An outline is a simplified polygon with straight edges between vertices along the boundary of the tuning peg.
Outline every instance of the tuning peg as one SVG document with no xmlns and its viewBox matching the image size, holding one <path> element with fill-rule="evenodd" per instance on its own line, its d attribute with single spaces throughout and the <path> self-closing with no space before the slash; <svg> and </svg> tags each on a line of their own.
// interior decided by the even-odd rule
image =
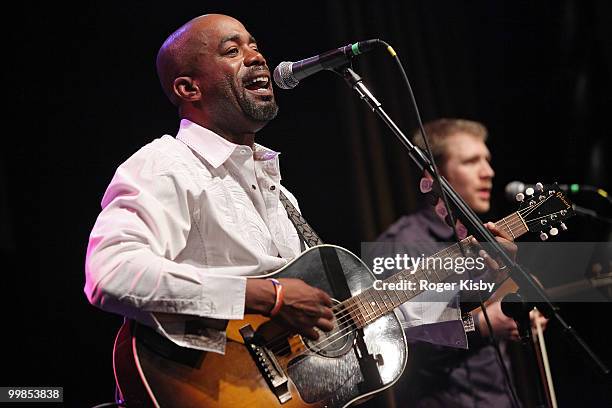
<svg viewBox="0 0 612 408">
<path fill-rule="evenodd" d="M 535 186 L 536 186 L 536 190 L 539 191 L 543 191 L 543 187 L 544 188 L 542 183 L 538 182 Z"/>
<path fill-rule="evenodd" d="M 564 231 L 565 231 L 569 228 L 562 222 L 560 225 L 561 229 Z"/>
<path fill-rule="evenodd" d="M 530 187 L 526 189 L 525 192 L 527 195 L 532 196 L 534 193 L 534 189 L 531 187 Z"/>
<path fill-rule="evenodd" d="M 523 201 L 525 197 L 523 193 L 517 193 L 515 197 L 518 202 L 523 202 Z"/>
<path fill-rule="evenodd" d="M 548 239 L 548 235 L 544 232 L 541 232 L 540 234 L 540 238 L 542 241 L 546 241 Z"/>
<path fill-rule="evenodd" d="M 554 227 L 552 228 L 551 228 L 549 232 L 551 236 L 556 236 L 558 233 L 558 229 Z"/>
</svg>

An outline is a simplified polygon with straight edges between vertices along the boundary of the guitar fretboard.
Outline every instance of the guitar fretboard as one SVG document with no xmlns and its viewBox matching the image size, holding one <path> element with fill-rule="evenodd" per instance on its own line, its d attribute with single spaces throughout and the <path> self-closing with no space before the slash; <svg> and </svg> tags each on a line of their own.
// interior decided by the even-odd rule
<svg viewBox="0 0 612 408">
<path fill-rule="evenodd" d="M 348 311 L 356 325 L 361 328 L 427 290 L 420 288 L 419 282 L 423 280 L 432 283 L 440 283 L 449 279 L 455 272 L 453 268 L 429 268 L 431 262 L 422 267 L 410 270 L 403 270 L 384 280 L 382 284 L 395 284 L 395 290 L 377 289 L 371 287 L 343 302 L 343 309 Z M 528 232 L 527 226 L 519 213 L 515 212 L 495 223 L 496 228 L 507 231 L 514 239 Z M 468 236 L 459 242 L 424 259 L 438 258 L 443 259 L 460 257 L 469 253 L 474 246 L 472 242 L 473 236 Z M 408 286 L 408 282 L 413 282 L 412 289 L 397 289 L 401 285 Z M 380 285 L 386 287 L 388 285 Z"/>
</svg>

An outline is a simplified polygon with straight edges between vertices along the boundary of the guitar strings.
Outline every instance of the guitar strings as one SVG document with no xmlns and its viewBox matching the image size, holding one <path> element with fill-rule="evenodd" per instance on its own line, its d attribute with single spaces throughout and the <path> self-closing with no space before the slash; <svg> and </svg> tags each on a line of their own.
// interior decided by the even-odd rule
<svg viewBox="0 0 612 408">
<path fill-rule="evenodd" d="M 528 207 L 525 209 L 523 210 L 526 210 L 525 213 L 526 216 L 530 214 L 534 211 L 540 206 L 546 202 L 547 202 L 549 198 L 553 197 L 555 195 L 549 195 L 543 200 L 541 200 L 535 203 L 537 204 L 532 207 Z"/>
<path fill-rule="evenodd" d="M 375 311 L 373 307 L 371 307 L 372 313 L 366 310 L 369 314 L 365 315 L 364 326 L 368 324 L 382 315 L 391 312 L 396 306 L 392 303 L 393 307 L 391 308 L 388 307 L 384 298 L 379 294 L 379 296 L 388 310 L 384 312 L 381 311 L 383 310 L 379 305 L 378 307 L 379 311 Z M 338 339 L 333 339 L 333 336 L 325 338 L 324 340 L 315 345 L 320 346 L 323 342 L 327 341 L 330 343 L 326 345 L 319 348 L 323 349 L 330 346 L 334 343 L 334 342 L 351 333 L 351 331 L 337 338 Z M 504 219 L 495 224 L 500 224 L 497 226 L 505 226 L 512 234 L 512 229 L 505 219 Z M 401 303 L 404 303 L 411 298 L 404 294 L 407 299 L 403 301 L 396 292 L 396 296 Z M 360 300 L 360 304 L 355 303 L 353 309 L 359 309 L 360 306 L 365 306 Z M 518 222 L 512 222 L 511 225 L 515 227 L 523 223 L 519 220 Z M 369 289 L 365 291 L 359 295 L 366 294 L 371 294 L 371 288 L 367 288 Z M 387 298 L 391 303 L 393 301 L 387 293 Z M 349 317 L 351 321 L 350 323 L 354 325 L 353 318 Z M 451 252 L 455 252 L 455 248 L 451 246 Z M 390 278 L 394 278 L 402 273 L 398 273 Z M 340 323 L 346 323 L 346 319 L 344 322 L 340 318 Z M 335 335 L 339 334 L 346 329 L 334 334 Z M 375 298 L 370 297 L 371 301 Z M 422 276 L 425 276 L 424 272 Z M 377 304 L 376 300 L 374 303 Z M 411 296 L 413 297 L 417 295 Z"/>
<path fill-rule="evenodd" d="M 397 307 L 394 303 L 389 294 L 385 293 L 386 297 L 391 303 L 392 307 L 387 306 L 385 298 L 378 292 L 378 296 L 387 310 L 383 312 L 384 309 L 379 305 L 377 300 L 372 296 L 371 288 L 369 288 L 359 294 L 344 301 L 334 306 L 332 309 L 341 310 L 338 315 L 334 314 L 336 322 L 338 326 L 348 326 L 338 331 L 331 336 L 327 337 L 311 346 L 323 350 L 329 347 L 334 343 L 352 333 L 360 327 L 355 327 L 357 323 L 362 323 L 355 316 L 351 316 L 351 312 L 362 309 L 368 313 L 364 315 L 362 312 L 360 317 L 364 317 L 362 327 L 364 327 L 373 321 L 384 315 L 389 313 Z M 513 237 L 512 227 L 516 227 L 520 226 L 525 222 L 520 218 L 518 219 L 512 214 L 495 223 L 496 227 L 506 227 Z M 542 200 L 533 206 L 516 212 L 518 214 L 528 215 L 548 200 L 549 196 Z M 458 245 L 456 244 L 439 252 L 431 256 L 439 255 L 445 252 L 449 252 L 449 255 L 455 252 Z M 275 346 L 271 345 L 279 340 L 286 344 L 286 337 L 279 337 L 267 343 L 271 349 Z M 421 291 L 410 297 L 403 292 L 407 299 L 403 301 L 396 292 L 396 296 L 402 304 L 424 291 Z M 369 302 L 372 312 L 368 311 L 360 297 L 373 302 Z M 402 271 L 388 278 L 393 279 L 407 271 Z M 276 353 L 281 353 L 291 347 L 285 346 Z M 311 350 L 305 350 L 304 352 L 299 353 L 294 357 L 298 357 Z M 351 306 L 347 307 L 348 301 L 356 299 Z M 509 224 L 507 218 L 513 217 Z M 378 307 L 378 311 L 374 310 L 374 305 Z M 329 344 L 322 346 L 326 341 Z M 463 240 L 468 240 L 471 236 Z M 354 330 L 349 326 L 354 326 Z M 546 216 L 535 219 L 545 218 Z M 421 271 L 424 277 L 425 273 Z M 343 334 L 347 329 L 349 331 Z M 555 214 L 561 211 L 557 211 Z"/>
<path fill-rule="evenodd" d="M 351 313 L 355 311 L 364 310 L 367 314 L 360 313 L 362 317 L 369 321 L 372 316 L 381 316 L 391 311 L 400 305 L 423 292 L 423 290 L 417 291 L 411 291 L 413 296 L 408 296 L 403 290 L 402 292 L 407 299 L 403 299 L 394 291 L 395 295 L 400 302 L 397 306 L 395 302 L 387 292 L 384 297 L 379 291 L 372 291 L 370 287 L 359 294 L 342 302 L 331 308 L 341 313 L 334 314 L 336 322 L 339 326 L 348 322 L 353 324 L 355 320 L 359 321 L 358 316 L 352 316 Z M 516 219 L 515 214 L 512 214 L 495 223 L 497 227 L 505 227 L 513 234 L 512 227 L 516 228 L 524 223 L 521 219 Z M 432 256 L 441 255 L 447 252 L 445 255 L 458 255 L 458 245 L 456 244 L 438 252 Z M 268 341 L 267 343 L 271 348 L 276 344 L 286 346 L 286 337 L 282 335 Z M 396 279 L 401 276 L 405 278 L 405 271 L 401 271 L 388 279 Z M 447 278 L 441 279 L 435 270 L 434 270 L 439 282 Z M 469 243 L 471 236 L 461 240 Z M 421 276 L 427 277 L 424 271 L 420 270 Z M 330 339 L 332 337 L 326 337 L 321 343 Z M 513 217 L 509 223 L 506 218 Z M 372 296 L 376 292 L 378 299 Z M 387 304 L 387 300 L 391 303 L 391 308 Z M 371 312 L 365 306 L 370 305 Z M 418 278 L 416 272 L 413 277 Z M 313 346 L 320 346 L 319 342 Z M 378 303 L 382 300 L 382 305 Z M 378 310 L 374 310 L 375 305 Z M 342 333 L 341 331 L 334 334 Z"/>
<path fill-rule="evenodd" d="M 516 228 L 522 224 L 522 220 L 512 220 L 509 224 L 505 218 L 496 223 L 496 227 L 506 227 L 512 235 L 513 233 L 512 227 Z M 439 252 L 431 256 L 450 255 L 454 256 L 458 255 L 458 245 L 456 244 Z M 343 308 L 344 309 L 345 312 L 349 312 L 360 306 L 358 305 L 353 305 L 354 307 L 345 308 L 343 303 L 337 305 L 335 305 L 333 309 L 338 309 Z M 388 279 L 391 280 L 396 279 L 400 277 L 405 277 L 406 270 L 404 270 L 395 274 Z M 416 278 L 418 273 L 420 273 L 422 277 L 427 277 L 426 273 L 422 270 L 420 270 L 414 274 Z M 438 282 L 441 282 L 449 276 L 446 276 L 441 280 L 435 269 L 433 271 L 438 279 Z M 472 235 L 461 241 L 469 244 L 472 237 Z M 406 301 L 399 298 L 399 295 L 395 294 L 402 303 Z M 383 302 L 386 306 L 386 300 L 379 296 Z M 417 292 L 412 294 L 415 296 L 421 292 L 411 291 L 411 292 Z M 360 293 L 363 294 L 367 292 L 365 291 Z M 370 300 L 375 300 L 374 298 L 370 298 Z M 392 299 L 388 298 L 388 300 L 393 301 Z M 392 291 L 395 293 L 396 291 Z"/>
<path fill-rule="evenodd" d="M 368 313 L 367 317 L 377 313 L 382 315 L 395 308 L 393 301 L 388 294 L 386 299 L 377 291 L 373 291 L 371 286 L 359 294 L 333 306 L 332 310 L 337 311 L 334 314 L 336 322 L 340 325 L 350 321 L 356 320 L 357 316 L 352 316 L 351 313 L 360 309 L 364 310 Z M 446 252 L 450 255 L 458 252 L 455 247 L 450 247 L 438 252 L 437 256 Z M 412 296 L 404 295 L 407 299 L 403 300 L 396 294 L 401 303 L 400 304 L 418 295 L 422 291 L 413 291 Z M 285 344 L 286 340 L 283 335 L 271 340 L 268 344 L 270 344 L 277 340 Z M 405 276 L 405 271 L 401 271 L 388 279 L 396 279 L 400 276 Z M 420 272 L 422 277 L 427 277 L 424 272 L 420 271 L 415 274 L 416 278 Z M 387 304 L 387 300 L 394 306 L 390 308 Z M 377 292 L 378 300 L 372 295 Z M 383 303 L 385 308 L 390 309 L 383 312 Z M 370 305 L 371 313 L 368 309 L 366 305 Z M 439 281 L 441 280 L 436 272 Z"/>
<path fill-rule="evenodd" d="M 349 335 L 359 328 L 359 327 L 351 330 L 349 326 L 348 330 L 350 331 L 340 336 L 333 340 L 325 346 L 319 347 L 323 342 L 331 340 L 335 336 L 341 333 L 347 329 L 343 329 L 334 334 L 333 336 L 327 337 L 323 340 L 313 345 L 322 350 L 330 346 L 337 341 Z M 373 314 L 368 313 L 365 317 L 364 323 L 362 327 L 366 326 L 373 321 L 377 319 L 383 315 L 391 312 L 395 307 L 383 313 L 379 306 L 379 312 L 374 311 L 372 306 Z M 534 211 L 538 207 L 548 200 L 549 196 L 544 200 L 542 200 L 534 206 L 516 212 L 520 215 L 521 211 L 528 215 Z M 505 218 L 497 222 L 496 225 L 498 227 L 505 226 L 514 237 L 511 227 L 509 226 L 505 216 Z M 513 226 L 516 227 L 524 223 L 524 220 L 520 219 L 512 222 Z M 456 244 L 444 250 L 439 252 L 438 254 L 445 251 L 450 250 L 454 253 L 454 247 L 459 246 Z M 355 299 L 363 293 L 368 293 L 372 290 L 369 288 L 363 292 L 349 299 Z M 299 353 L 294 357 L 298 357 L 311 350 L 305 350 L 304 352 Z M 387 306 L 385 301 L 379 293 L 379 296 L 385 305 L 386 308 Z M 359 305 L 356 302 L 353 309 L 359 309 Z M 355 325 L 355 321 L 351 319 L 350 324 Z M 392 276 L 391 278 L 404 272 L 404 271 Z M 349 320 L 347 319 L 341 323 L 345 323 Z M 346 315 L 350 316 L 350 311 Z M 552 214 L 560 213 L 558 211 Z M 536 219 L 544 218 L 545 217 L 540 217 Z M 400 300 L 399 295 L 395 295 L 399 298 Z M 373 301 L 374 299 L 372 296 L 371 298 Z M 390 302 L 392 300 L 389 298 Z"/>
<path fill-rule="evenodd" d="M 385 292 L 384 298 L 380 291 L 372 291 L 372 286 L 359 294 L 344 301 L 336 305 L 332 309 L 340 310 L 340 314 L 334 314 L 337 326 L 355 325 L 355 321 L 361 323 L 359 317 L 363 319 L 363 327 L 379 317 L 390 312 L 398 306 L 417 296 L 424 291 L 416 291 L 410 296 L 403 292 L 406 299 L 402 300 L 398 294 L 394 292 L 400 303 L 396 306 L 390 295 Z M 312 346 L 320 349 L 324 349 L 330 346 L 336 341 L 353 332 L 349 326 L 338 331 L 331 336 L 325 338 L 318 343 L 313 344 Z M 523 221 L 514 219 L 508 223 L 506 217 L 495 224 L 499 227 L 506 227 L 512 233 L 512 227 L 517 227 L 521 225 Z M 280 353 L 287 350 L 286 339 L 283 335 L 270 340 L 267 344 L 272 348 L 276 344 L 285 346 L 277 351 Z M 461 252 L 457 244 L 437 252 L 437 253 L 431 256 L 446 254 L 444 255 L 457 255 Z M 401 275 L 404 276 L 406 271 L 402 271 L 388 278 L 393 279 Z M 360 316 L 351 315 L 352 312 L 364 310 L 366 314 L 360 312 Z M 427 277 L 423 270 L 419 271 L 422 277 Z M 471 236 L 466 238 L 462 241 L 470 242 Z M 375 292 L 378 296 L 379 300 L 372 296 Z M 442 281 L 439 276 L 435 271 L 438 281 Z M 365 306 L 366 304 L 370 305 L 371 312 Z M 323 346 L 322 344 L 331 340 L 329 344 Z M 391 308 L 387 304 L 387 300 L 391 303 Z M 342 335 L 335 340 L 334 336 Z M 415 272 L 415 278 L 419 278 Z M 344 334 L 345 330 L 351 330 Z M 378 303 L 382 300 L 382 304 Z"/>
<path fill-rule="evenodd" d="M 556 215 L 561 213 L 562 210 L 543 216 L 531 219 L 530 222 L 536 221 L 541 219 L 546 218 L 552 215 Z"/>
</svg>

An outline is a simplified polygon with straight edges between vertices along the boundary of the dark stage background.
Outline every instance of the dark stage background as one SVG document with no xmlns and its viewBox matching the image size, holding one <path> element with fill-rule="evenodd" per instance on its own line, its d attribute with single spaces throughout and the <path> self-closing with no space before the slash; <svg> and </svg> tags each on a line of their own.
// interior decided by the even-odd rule
<svg viewBox="0 0 612 408">
<path fill-rule="evenodd" d="M 214 11 L 240 18 L 257 39 L 272 69 L 283 60 L 295 61 L 351 42 L 378 37 L 392 44 L 403 61 L 414 88 L 424 121 L 443 116 L 472 118 L 488 124 L 496 174 L 492 219 L 514 210 L 502 197 L 503 186 L 510 180 L 575 182 L 610 188 L 609 140 L 612 81 L 612 4 L 606 1 L 395 1 L 381 2 L 349 1 L 293 3 L 269 2 L 182 2 L 160 5 L 148 2 L 86 2 L 73 6 L 57 4 L 41 9 L 25 2 L 9 15 L 5 27 L 5 115 L 0 170 L 0 248 L 2 252 L 2 385 L 56 385 L 65 387 L 66 406 L 85 407 L 112 400 L 113 388 L 111 349 L 121 318 L 93 309 L 83 295 L 85 251 L 89 232 L 98 214 L 101 197 L 117 166 L 145 143 L 166 133 L 174 134 L 179 124 L 173 106 L 166 100 L 157 81 L 154 64 L 156 52 L 169 33 L 194 16 Z M 305 80 L 293 91 L 275 91 L 281 108 L 278 118 L 259 133 L 259 142 L 282 152 L 283 181 L 296 195 L 307 218 L 324 239 L 358 253 L 362 241 L 372 240 L 399 216 L 415 208 L 419 175 L 392 135 L 340 79 L 326 71 Z M 559 328 L 551 324 L 548 339 L 560 406 L 611 406 L 609 387 L 586 362 L 586 358 L 564 343 Z M 360 57 L 354 66 L 403 130 L 409 133 L 416 125 L 415 116 L 397 68 L 382 49 Z M 603 334 L 609 326 L 612 308 L 607 304 L 565 304 L 563 314 L 608 364 L 612 365 L 609 337 Z M 560 240 L 608 241 L 608 232 L 601 223 L 578 217 L 567 222 L 570 229 Z M 572 197 L 579 204 L 610 215 L 610 206 L 587 193 Z"/>
</svg>

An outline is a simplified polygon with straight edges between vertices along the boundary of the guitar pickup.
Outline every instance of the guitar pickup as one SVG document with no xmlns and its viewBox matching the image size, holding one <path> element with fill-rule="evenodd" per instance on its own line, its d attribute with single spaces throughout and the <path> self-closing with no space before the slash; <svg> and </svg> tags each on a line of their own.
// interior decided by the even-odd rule
<svg viewBox="0 0 612 408">
<path fill-rule="evenodd" d="M 239 331 L 249 352 L 260 372 L 273 392 L 276 396 L 281 404 L 289 401 L 292 397 L 288 387 L 288 379 L 278 362 L 274 354 L 264 346 L 257 343 L 258 337 L 253 330 L 251 325 L 246 325 L 239 329 Z"/>
</svg>

